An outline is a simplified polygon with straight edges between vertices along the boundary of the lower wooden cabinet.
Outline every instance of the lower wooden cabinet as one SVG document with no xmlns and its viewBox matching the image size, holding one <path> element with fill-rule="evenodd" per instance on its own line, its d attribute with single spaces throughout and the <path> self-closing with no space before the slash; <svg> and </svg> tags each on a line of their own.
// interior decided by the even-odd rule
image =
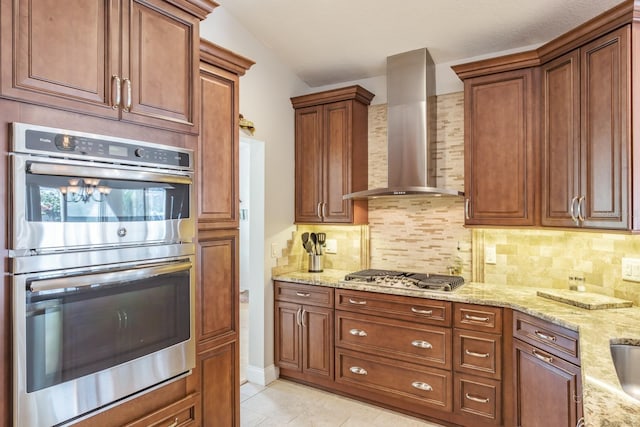
<svg viewBox="0 0 640 427">
<path fill-rule="evenodd" d="M 226 344 L 206 350 L 198 354 L 196 373 L 199 377 L 202 402 L 202 426 L 213 427 L 240 426 L 240 409 L 239 348 L 237 340 Z"/>
<path fill-rule="evenodd" d="M 195 427 L 200 425 L 200 395 L 195 393 L 180 400 L 155 412 L 135 421 L 125 425 L 124 427 L 184 427 L 191 426 Z"/>
<path fill-rule="evenodd" d="M 466 374 L 456 373 L 454 379 L 454 409 L 456 413 L 472 420 L 480 420 L 501 426 L 502 401 L 501 397 L 502 385 L 500 381 L 470 375 Z"/>
</svg>

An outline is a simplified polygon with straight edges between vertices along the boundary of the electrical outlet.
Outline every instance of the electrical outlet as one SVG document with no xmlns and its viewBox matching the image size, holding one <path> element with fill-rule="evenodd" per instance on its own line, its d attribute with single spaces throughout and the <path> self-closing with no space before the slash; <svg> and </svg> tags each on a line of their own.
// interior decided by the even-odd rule
<svg viewBox="0 0 640 427">
<path fill-rule="evenodd" d="M 496 251 L 496 247 L 493 245 L 489 246 L 485 246 L 485 264 L 496 264 L 496 257 L 497 259 Z"/>
<path fill-rule="evenodd" d="M 277 242 L 276 244 L 275 242 L 271 244 L 271 257 L 274 258 L 278 258 L 278 252 L 279 248 Z"/>
<path fill-rule="evenodd" d="M 640 282 L 640 259 L 636 258 L 622 258 L 622 279 L 629 281 Z"/>
<path fill-rule="evenodd" d="M 337 254 L 337 240 L 335 239 L 327 239 L 325 242 L 326 245 L 324 249 L 324 253 L 329 254 Z"/>
</svg>

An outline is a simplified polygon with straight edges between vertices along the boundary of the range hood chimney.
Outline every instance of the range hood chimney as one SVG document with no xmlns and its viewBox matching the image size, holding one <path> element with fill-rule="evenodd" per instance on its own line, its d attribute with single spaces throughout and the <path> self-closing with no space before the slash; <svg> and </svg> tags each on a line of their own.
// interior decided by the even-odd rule
<svg viewBox="0 0 640 427">
<path fill-rule="evenodd" d="M 436 188 L 436 167 L 435 144 L 436 134 L 435 65 L 426 48 L 387 57 L 388 160 L 388 187 L 355 192 L 343 196 L 343 199 L 363 199 L 381 197 L 413 195 L 465 195 L 457 190 Z"/>
</svg>

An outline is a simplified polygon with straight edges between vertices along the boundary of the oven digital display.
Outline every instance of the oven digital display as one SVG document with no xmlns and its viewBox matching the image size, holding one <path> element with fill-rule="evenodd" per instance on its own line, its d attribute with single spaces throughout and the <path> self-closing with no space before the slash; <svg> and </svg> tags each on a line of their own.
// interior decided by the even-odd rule
<svg viewBox="0 0 640 427">
<path fill-rule="evenodd" d="M 129 156 L 128 155 L 128 151 L 127 147 L 115 145 L 109 145 L 108 151 L 110 155 L 125 157 Z"/>
</svg>

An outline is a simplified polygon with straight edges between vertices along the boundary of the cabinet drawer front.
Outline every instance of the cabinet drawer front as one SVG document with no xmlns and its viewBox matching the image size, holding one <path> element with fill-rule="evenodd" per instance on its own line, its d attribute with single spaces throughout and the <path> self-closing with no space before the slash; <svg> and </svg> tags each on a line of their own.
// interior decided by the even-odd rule
<svg viewBox="0 0 640 427">
<path fill-rule="evenodd" d="M 533 345 L 554 355 L 562 358 L 575 364 L 580 364 L 579 356 L 578 333 L 568 329 L 528 315 L 518 312 L 514 312 L 514 329 L 513 333 L 514 337 Z"/>
<path fill-rule="evenodd" d="M 334 303 L 334 289 L 332 288 L 319 286 L 296 284 L 276 281 L 274 291 L 276 300 L 319 306 L 322 306 L 332 308 Z"/>
<path fill-rule="evenodd" d="M 451 331 L 447 328 L 432 326 L 423 326 L 405 322 L 365 315 L 336 311 L 336 346 L 358 350 L 415 363 L 423 364 L 449 370 L 451 366 L 451 358 L 449 350 L 451 343 Z"/>
<path fill-rule="evenodd" d="M 133 422 L 126 425 L 125 427 L 153 427 L 172 426 L 181 427 L 194 426 L 198 425 L 199 417 L 198 417 L 200 406 L 200 394 L 194 394 L 185 398 Z"/>
<path fill-rule="evenodd" d="M 444 411 L 452 411 L 452 378 L 450 372 L 374 356 L 340 349 L 336 349 L 336 382 L 373 392 L 384 397 L 389 396 L 420 405 L 434 408 Z"/>
<path fill-rule="evenodd" d="M 463 374 L 456 374 L 454 381 L 454 407 L 457 414 L 476 420 L 480 417 L 484 422 L 492 422 L 499 425 L 501 422 L 501 383 L 502 382 Z"/>
<path fill-rule="evenodd" d="M 501 379 L 501 365 L 502 345 L 500 336 L 492 334 L 455 329 L 454 332 L 454 370 L 461 372 L 466 372 L 497 379 Z"/>
<path fill-rule="evenodd" d="M 496 333 L 501 333 L 502 329 L 502 308 L 496 307 L 456 303 L 454 306 L 454 319 L 453 323 L 456 328 L 476 330 L 480 331 Z"/>
<path fill-rule="evenodd" d="M 422 323 L 444 326 L 451 326 L 451 303 L 446 301 L 433 300 L 414 297 L 409 297 L 339 289 L 336 292 L 336 309 L 373 314 L 377 316 Z"/>
</svg>

